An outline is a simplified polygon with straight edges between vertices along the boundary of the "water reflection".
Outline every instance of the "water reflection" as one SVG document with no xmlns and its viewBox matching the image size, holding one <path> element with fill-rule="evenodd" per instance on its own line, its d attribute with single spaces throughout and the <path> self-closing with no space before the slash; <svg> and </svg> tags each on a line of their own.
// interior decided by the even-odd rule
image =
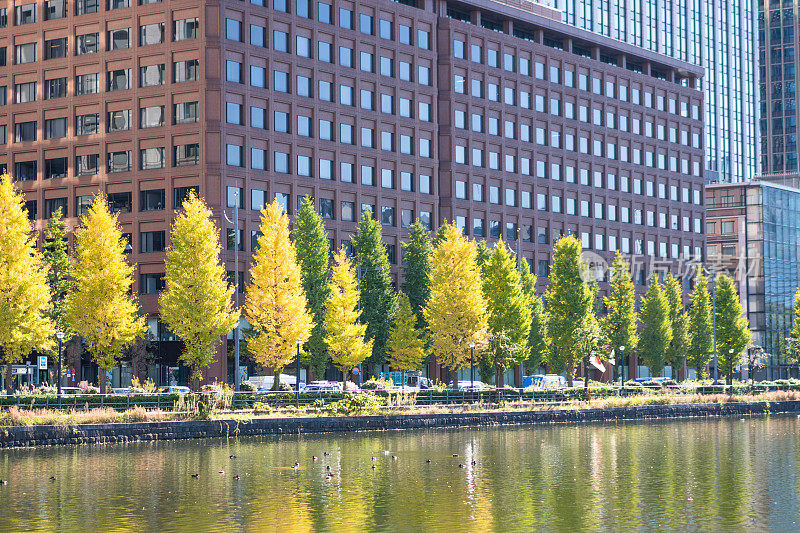
<svg viewBox="0 0 800 533">
<path fill-rule="evenodd" d="M 386 531 L 481 531 L 502 529 L 509 531 L 751 530 L 755 529 L 798 530 L 800 420 L 796 417 L 573 426 L 547 426 L 439 431 L 392 432 L 301 437 L 52 448 L 0 451 L 0 478 L 10 481 L 0 488 L 0 530 L 197 531 L 351 531 L 359 529 Z"/>
</svg>

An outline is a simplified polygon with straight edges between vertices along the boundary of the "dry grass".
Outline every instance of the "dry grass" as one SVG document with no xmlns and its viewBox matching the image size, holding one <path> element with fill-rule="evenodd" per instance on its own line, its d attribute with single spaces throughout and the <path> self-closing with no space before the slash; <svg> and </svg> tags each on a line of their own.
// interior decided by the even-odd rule
<svg viewBox="0 0 800 533">
<path fill-rule="evenodd" d="M 159 409 L 147 409 L 138 406 L 124 411 L 117 411 L 111 408 L 99 408 L 88 410 L 79 410 L 61 411 L 45 409 L 20 409 L 16 405 L 6 410 L 0 411 L 0 426 L 22 426 L 53 425 L 66 426 L 80 424 L 122 423 L 179 420 L 187 418 L 185 413 L 163 411 Z"/>
<path fill-rule="evenodd" d="M 624 397 L 608 397 L 586 401 L 576 400 L 561 402 L 545 402 L 539 403 L 528 401 L 510 402 L 499 405 L 483 403 L 456 405 L 439 405 L 421 406 L 396 404 L 382 407 L 379 413 L 383 415 L 402 414 L 437 414 L 507 412 L 539 410 L 571 410 L 591 408 L 603 409 L 652 405 L 705 404 L 796 401 L 800 399 L 800 391 L 772 391 L 764 393 L 740 395 L 718 394 L 705 395 L 697 394 L 647 394 Z M 187 412 L 175 412 L 158 409 L 147 409 L 138 406 L 124 411 L 117 411 L 109 407 L 86 410 L 59 411 L 46 409 L 22 409 L 14 405 L 8 409 L 0 410 L 0 426 L 25 426 L 48 425 L 68 426 L 81 424 L 120 423 L 185 420 L 197 417 Z M 311 407 L 296 409 L 293 405 L 265 413 L 256 413 L 252 411 L 217 411 L 210 413 L 210 419 L 246 422 L 256 418 L 272 418 L 332 416 L 327 409 Z"/>
</svg>

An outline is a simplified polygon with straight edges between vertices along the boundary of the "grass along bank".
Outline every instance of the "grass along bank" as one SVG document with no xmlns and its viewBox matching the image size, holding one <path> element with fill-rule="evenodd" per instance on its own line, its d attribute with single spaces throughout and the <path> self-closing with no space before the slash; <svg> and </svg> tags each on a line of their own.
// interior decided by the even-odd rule
<svg viewBox="0 0 800 533">
<path fill-rule="evenodd" d="M 405 405 L 400 401 L 390 405 L 384 397 L 368 393 L 361 393 L 327 404 L 320 402 L 298 408 L 291 406 L 276 409 L 264 404 L 256 404 L 253 409 L 234 411 L 212 408 L 205 408 L 201 405 L 182 405 L 189 410 L 166 411 L 159 409 L 149 409 L 137 406 L 122 412 L 108 407 L 79 410 L 61 411 L 45 409 L 20 409 L 17 405 L 0 411 L 0 427 L 53 425 L 58 426 L 71 426 L 87 424 L 103 424 L 192 420 L 227 420 L 245 422 L 260 418 L 285 418 L 335 416 L 363 416 L 409 414 L 439 414 L 538 411 L 566 411 L 584 409 L 605 409 L 654 405 L 697 405 L 764 402 L 768 403 L 800 400 L 800 391 L 771 391 L 757 394 L 689 394 L 663 393 L 552 402 L 518 401 L 495 404 L 479 402 L 472 404 L 418 406 Z"/>
</svg>

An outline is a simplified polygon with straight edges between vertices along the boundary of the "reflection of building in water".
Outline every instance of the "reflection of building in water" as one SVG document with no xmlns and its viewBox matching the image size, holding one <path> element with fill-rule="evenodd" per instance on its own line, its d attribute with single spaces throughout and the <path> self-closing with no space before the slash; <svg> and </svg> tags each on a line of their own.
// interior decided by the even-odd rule
<svg viewBox="0 0 800 533">
<path fill-rule="evenodd" d="M 741 300 L 753 333 L 753 342 L 761 346 L 772 356 L 767 363 L 766 378 L 785 377 L 790 370 L 786 358 L 786 340 L 792 327 L 794 295 L 800 283 L 800 191 L 797 187 L 798 176 L 765 176 L 756 181 L 744 184 L 723 184 L 711 185 L 706 188 L 707 230 L 707 253 L 709 267 L 732 274 L 738 282 Z"/>
</svg>

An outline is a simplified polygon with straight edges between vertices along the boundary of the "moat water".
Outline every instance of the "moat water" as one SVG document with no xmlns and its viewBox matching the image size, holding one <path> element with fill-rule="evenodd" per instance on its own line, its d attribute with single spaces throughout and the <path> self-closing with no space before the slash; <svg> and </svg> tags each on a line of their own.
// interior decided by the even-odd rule
<svg viewBox="0 0 800 533">
<path fill-rule="evenodd" d="M 800 531 L 800 417 L 775 416 L 762 418 L 698 420 L 411 431 L 43 448 L 0 451 L 0 508 L 0 531 L 317 531 Z"/>
</svg>

